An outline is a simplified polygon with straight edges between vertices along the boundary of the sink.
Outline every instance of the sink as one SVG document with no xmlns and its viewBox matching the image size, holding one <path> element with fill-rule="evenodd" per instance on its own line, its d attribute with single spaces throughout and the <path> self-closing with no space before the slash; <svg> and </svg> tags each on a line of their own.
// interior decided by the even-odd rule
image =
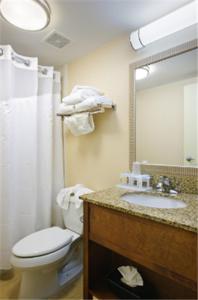
<svg viewBox="0 0 198 300">
<path fill-rule="evenodd" d="M 140 206 L 150 207 L 157 208 L 171 209 L 176 208 L 182 208 L 186 207 L 186 203 L 180 200 L 172 199 L 167 197 L 151 195 L 139 194 L 127 193 L 122 196 L 121 195 L 121 200 Z"/>
</svg>

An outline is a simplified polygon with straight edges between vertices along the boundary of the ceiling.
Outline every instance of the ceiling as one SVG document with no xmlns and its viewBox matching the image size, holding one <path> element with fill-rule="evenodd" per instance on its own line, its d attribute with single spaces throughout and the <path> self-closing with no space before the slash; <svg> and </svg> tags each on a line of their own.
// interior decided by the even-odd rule
<svg viewBox="0 0 198 300">
<path fill-rule="evenodd" d="M 150 72 L 147 78 L 140 80 L 136 80 L 136 90 L 141 90 L 160 86 L 165 84 L 172 83 L 182 80 L 189 79 L 198 76 L 197 68 L 197 64 L 198 50 L 196 49 L 187 52 L 159 62 L 149 65 Z"/>
<path fill-rule="evenodd" d="M 128 33 L 192 1 L 193 0 L 47 0 L 51 8 L 51 21 L 49 26 L 42 31 L 34 32 L 28 32 L 17 28 L 9 24 L 0 18 L 0 44 L 11 44 L 15 51 L 23 55 L 39 57 L 39 63 L 45 65 L 53 65 L 57 67 L 62 65 L 86 54 L 124 33 Z M 59 49 L 47 44 L 42 40 L 54 29 L 62 34 L 71 41 L 64 48 Z"/>
</svg>

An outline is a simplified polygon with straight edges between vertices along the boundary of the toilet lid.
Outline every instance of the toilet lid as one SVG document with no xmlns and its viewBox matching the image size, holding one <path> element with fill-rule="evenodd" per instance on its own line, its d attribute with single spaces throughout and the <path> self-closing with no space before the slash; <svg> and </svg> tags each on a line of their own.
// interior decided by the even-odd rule
<svg viewBox="0 0 198 300">
<path fill-rule="evenodd" d="M 72 234 L 66 230 L 64 230 L 58 227 L 52 227 L 34 233 L 24 238 L 23 239 L 16 243 L 12 250 L 12 253 L 17 256 L 22 257 L 34 257 L 42 255 L 48 254 L 57 250 L 68 244 L 72 241 Z"/>
</svg>

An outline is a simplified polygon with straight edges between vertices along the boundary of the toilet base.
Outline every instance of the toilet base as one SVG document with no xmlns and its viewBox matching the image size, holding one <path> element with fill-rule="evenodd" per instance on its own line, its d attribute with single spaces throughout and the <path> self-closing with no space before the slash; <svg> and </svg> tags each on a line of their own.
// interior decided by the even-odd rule
<svg viewBox="0 0 198 300">
<path fill-rule="evenodd" d="M 28 272 L 24 272 L 22 276 L 21 286 L 20 288 L 19 299 L 26 299 L 30 298 L 37 299 L 43 299 L 57 295 L 59 293 L 68 286 L 79 277 L 82 272 L 83 266 L 82 268 L 82 264 L 80 264 L 75 267 L 67 272 L 67 275 L 65 272 L 65 276 L 61 277 L 59 272 L 54 272 L 54 270 L 50 271 L 43 271 L 41 270 Z"/>
<path fill-rule="evenodd" d="M 19 298 L 26 299 L 43 299 L 56 296 L 58 294 L 68 286 L 79 277 L 82 272 L 83 267 L 82 262 L 82 245 L 81 241 L 77 241 L 71 248 L 70 252 L 62 262 L 58 262 L 50 266 L 43 266 L 43 268 L 27 270 L 22 271 L 22 277 L 19 295 Z"/>
</svg>

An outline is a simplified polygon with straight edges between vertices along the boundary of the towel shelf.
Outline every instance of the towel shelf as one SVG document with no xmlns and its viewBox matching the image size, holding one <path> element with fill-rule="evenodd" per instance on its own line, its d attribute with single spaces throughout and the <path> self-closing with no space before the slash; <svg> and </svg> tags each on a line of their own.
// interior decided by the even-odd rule
<svg viewBox="0 0 198 300">
<path fill-rule="evenodd" d="M 97 107 L 95 107 L 91 109 L 85 111 L 79 112 L 75 112 L 71 114 L 57 113 L 57 116 L 63 117 L 67 116 L 71 116 L 71 115 L 80 113 L 89 112 L 90 114 L 94 114 L 101 113 L 105 112 L 105 108 L 109 108 L 108 109 L 110 108 L 114 110 L 116 109 L 116 105 L 115 104 L 111 105 L 104 105 L 98 104 Z"/>
</svg>

